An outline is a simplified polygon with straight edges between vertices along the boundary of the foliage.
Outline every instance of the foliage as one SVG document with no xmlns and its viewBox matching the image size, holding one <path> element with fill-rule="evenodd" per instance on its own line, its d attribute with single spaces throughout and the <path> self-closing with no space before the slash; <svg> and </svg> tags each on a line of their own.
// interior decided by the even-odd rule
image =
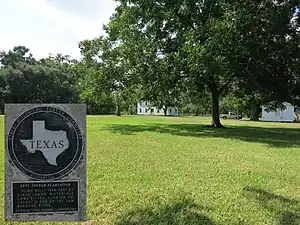
<svg viewBox="0 0 300 225">
<path fill-rule="evenodd" d="M 14 50 L 9 50 L 8 52 L 2 51 L 0 51 L 0 62 L 2 66 L 2 67 L 6 68 L 7 67 L 12 67 L 14 68 L 21 64 L 28 64 L 33 65 L 37 64 L 37 62 L 33 57 L 31 53 L 29 53 L 29 49 L 24 46 L 17 46 L 12 49 Z"/>
<path fill-rule="evenodd" d="M 239 71 L 245 75 L 244 79 L 238 80 L 238 84 L 244 95 L 252 96 L 252 102 L 258 101 L 261 104 L 272 102 L 275 103 L 274 108 L 284 101 L 294 101 L 296 96 L 292 94 L 292 90 L 300 85 L 297 81 L 299 76 L 299 58 L 300 54 L 299 49 L 299 34 L 297 34 L 297 27 L 299 27 L 299 23 L 292 23 L 295 17 L 295 7 L 299 1 L 287 1 L 281 4 L 278 2 L 262 1 L 258 4 L 252 1 L 246 1 L 243 7 L 236 11 L 238 17 L 237 24 L 239 34 L 239 41 L 237 45 L 238 55 L 241 66 Z M 255 98 L 254 94 L 260 96 Z M 234 5 L 238 6 L 238 2 Z"/>
<path fill-rule="evenodd" d="M 78 95 L 76 91 L 75 84 L 72 84 L 72 79 L 66 74 L 56 68 L 46 67 L 38 65 L 25 65 L 19 68 L 5 68 L 0 70 L 0 76 L 4 86 L 2 98 L 5 103 L 37 103 L 41 102 L 46 103 L 51 103 L 55 102 L 60 103 L 67 103 L 76 102 L 78 99 Z"/>
<path fill-rule="evenodd" d="M 114 74 L 113 83 L 128 87 L 122 80 L 131 81 L 142 85 L 145 96 L 159 105 L 168 104 L 177 104 L 181 92 L 209 92 L 211 96 L 213 126 L 222 127 L 219 118 L 219 98 L 230 84 L 234 84 L 246 92 L 254 92 L 264 95 L 264 99 L 279 102 L 289 97 L 298 68 L 299 49 L 298 42 L 299 36 L 296 31 L 297 24 L 292 26 L 291 22 L 297 1 L 287 1 L 280 6 L 278 2 L 262 1 L 258 3 L 251 1 L 227 1 L 217 0 L 200 2 L 179 0 L 170 2 L 161 1 L 121 0 L 115 14 L 111 17 L 111 21 L 105 28 L 108 35 L 100 38 L 93 48 L 96 49 L 102 47 L 100 52 L 95 50 L 91 51 L 100 58 L 104 65 L 110 65 L 112 69 L 109 75 Z M 278 92 L 279 85 L 283 88 Z"/>
<path fill-rule="evenodd" d="M 13 51 L 1 52 L 0 59 L 2 66 L 0 69 L 1 93 L 1 111 L 3 112 L 4 103 L 71 103 L 79 101 L 79 94 L 76 85 L 75 80 L 68 63 L 61 61 L 51 59 L 36 61 L 25 46 L 18 46 L 13 49 Z"/>
<path fill-rule="evenodd" d="M 249 109 L 249 105 L 246 98 L 238 98 L 232 93 L 230 93 L 220 99 L 220 110 L 225 113 L 229 111 L 234 111 L 240 113 L 238 114 L 248 115 Z"/>
<path fill-rule="evenodd" d="M 195 92 L 188 90 L 185 92 L 181 93 L 180 98 L 180 102 L 179 106 L 180 110 L 180 114 L 185 115 L 194 115 L 198 116 L 200 115 L 204 115 L 206 116 L 211 114 L 211 106 L 209 93 L 205 92 L 206 91 L 199 92 Z"/>
</svg>

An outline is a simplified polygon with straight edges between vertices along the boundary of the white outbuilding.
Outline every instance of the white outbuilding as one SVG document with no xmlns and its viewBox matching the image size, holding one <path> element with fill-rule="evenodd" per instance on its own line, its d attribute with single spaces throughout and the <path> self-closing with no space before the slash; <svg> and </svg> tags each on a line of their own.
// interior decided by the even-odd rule
<svg viewBox="0 0 300 225">
<path fill-rule="evenodd" d="M 262 106 L 262 121 L 281 122 L 293 122 L 295 118 L 295 111 L 294 106 L 289 103 L 285 102 L 286 103 L 282 103 L 285 105 L 285 109 L 281 110 L 279 107 L 277 110 L 273 111 L 267 111 L 265 106 Z"/>
</svg>

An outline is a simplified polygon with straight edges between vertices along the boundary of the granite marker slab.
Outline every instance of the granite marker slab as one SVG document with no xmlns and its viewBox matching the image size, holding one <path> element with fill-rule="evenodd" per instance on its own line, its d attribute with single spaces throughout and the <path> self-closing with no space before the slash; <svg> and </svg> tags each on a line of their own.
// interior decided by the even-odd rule
<svg viewBox="0 0 300 225">
<path fill-rule="evenodd" d="M 83 104 L 5 104 L 5 220 L 13 221 L 86 221 L 86 106 Z"/>
</svg>

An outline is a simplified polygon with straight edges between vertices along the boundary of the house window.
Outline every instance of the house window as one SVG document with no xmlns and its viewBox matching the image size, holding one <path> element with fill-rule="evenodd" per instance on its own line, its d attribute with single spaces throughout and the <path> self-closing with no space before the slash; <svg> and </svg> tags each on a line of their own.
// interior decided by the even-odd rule
<svg viewBox="0 0 300 225">
<path fill-rule="evenodd" d="M 146 107 L 147 105 L 147 100 L 145 103 Z"/>
<path fill-rule="evenodd" d="M 160 110 L 157 110 L 157 113 L 160 113 Z"/>
<path fill-rule="evenodd" d="M 147 113 L 147 109 L 145 109 L 145 113 Z"/>
<path fill-rule="evenodd" d="M 172 111 L 172 109 L 169 109 L 169 113 L 173 112 Z"/>
<path fill-rule="evenodd" d="M 142 109 L 139 109 L 140 114 L 142 111 Z"/>
</svg>

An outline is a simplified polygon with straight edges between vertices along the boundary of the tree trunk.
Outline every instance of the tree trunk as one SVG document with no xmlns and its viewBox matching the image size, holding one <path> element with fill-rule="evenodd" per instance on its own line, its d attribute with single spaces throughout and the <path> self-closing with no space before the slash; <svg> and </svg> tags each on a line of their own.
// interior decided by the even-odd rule
<svg viewBox="0 0 300 225">
<path fill-rule="evenodd" d="M 116 110 L 116 114 L 117 116 L 121 116 L 121 110 L 119 105 L 117 105 Z"/>
<path fill-rule="evenodd" d="M 167 107 L 165 107 L 163 108 L 164 114 L 164 116 L 167 116 Z"/>
<path fill-rule="evenodd" d="M 251 103 L 250 117 L 250 121 L 259 121 L 259 115 L 258 104 L 257 104 L 254 102 Z"/>
<path fill-rule="evenodd" d="M 222 128 L 225 127 L 221 124 L 219 114 L 219 95 L 217 89 L 211 89 L 211 93 L 212 115 L 212 127 L 218 128 Z"/>
<path fill-rule="evenodd" d="M 116 96 L 116 114 L 117 116 L 121 116 L 121 98 L 120 93 L 117 93 Z"/>
</svg>

